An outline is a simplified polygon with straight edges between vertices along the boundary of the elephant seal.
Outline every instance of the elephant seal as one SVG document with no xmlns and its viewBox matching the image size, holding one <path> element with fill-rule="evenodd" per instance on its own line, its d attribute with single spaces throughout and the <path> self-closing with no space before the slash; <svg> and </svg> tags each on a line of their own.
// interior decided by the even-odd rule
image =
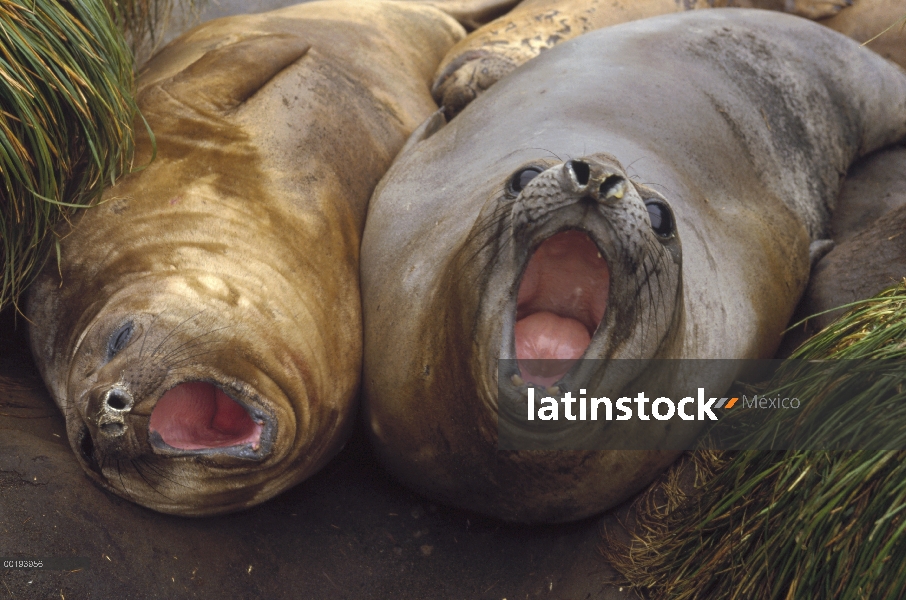
<svg viewBox="0 0 906 600">
<path fill-rule="evenodd" d="M 358 258 L 367 200 L 410 132 L 436 108 L 429 94 L 430 78 L 440 58 L 465 32 L 453 19 L 431 7 L 390 2 L 313 2 L 268 13 L 216 20 L 186 33 L 151 60 L 139 79 L 138 103 L 156 138 L 157 158 L 144 170 L 121 180 L 62 237 L 59 265 L 51 265 L 36 284 L 28 304 L 31 346 L 43 378 L 66 418 L 68 439 L 86 472 L 102 486 L 144 506 L 167 513 L 205 515 L 234 511 L 263 501 L 313 474 L 343 446 L 353 421 L 360 379 L 362 338 Z M 146 135 L 138 144 L 138 164 L 151 158 L 152 142 Z"/>
<path fill-rule="evenodd" d="M 656 449 L 648 451 L 578 450 L 546 451 L 498 450 L 498 426 L 520 427 L 499 409 L 499 393 L 524 394 L 531 379 L 521 368 L 497 375 L 498 362 L 550 357 L 593 359 L 564 372 L 546 374 L 562 392 L 582 386 L 576 371 L 588 363 L 601 366 L 589 377 L 601 379 L 619 359 L 754 359 L 772 356 L 809 276 L 810 246 L 822 239 L 843 174 L 856 157 L 901 139 L 906 133 L 906 75 L 895 66 L 840 34 L 807 20 L 769 11 L 718 9 L 663 16 L 596 31 L 549 50 L 497 84 L 446 125 L 441 112 L 417 129 L 378 187 L 370 204 L 362 248 L 362 284 L 365 325 L 364 414 L 380 459 L 401 481 L 436 499 L 512 521 L 568 521 L 603 511 L 638 491 L 680 453 L 656 448 L 671 433 L 655 420 L 637 433 Z M 737 361 L 701 379 L 706 388 L 721 393 L 739 374 Z M 606 441 L 611 431 L 605 422 L 584 434 Z M 643 370 L 628 374 L 636 381 L 670 375 Z M 522 441 L 540 437 L 526 429 Z"/>
<path fill-rule="evenodd" d="M 852 2 L 845 0 L 800 0 L 786 2 L 781 0 L 525 0 L 510 12 L 474 31 L 451 50 L 439 66 L 432 92 L 436 101 L 445 108 L 448 118 L 452 118 L 478 95 L 522 64 L 558 44 L 592 30 L 650 17 L 689 10 L 722 7 L 758 8 L 785 11 L 815 19 L 836 15 Z"/>
<path fill-rule="evenodd" d="M 866 43 L 868 48 L 906 68 L 906 31 L 901 20 L 906 14 L 906 5 L 900 0 L 853 0 L 852 7 L 831 18 L 821 21 L 821 23 L 862 43 Z"/>
</svg>

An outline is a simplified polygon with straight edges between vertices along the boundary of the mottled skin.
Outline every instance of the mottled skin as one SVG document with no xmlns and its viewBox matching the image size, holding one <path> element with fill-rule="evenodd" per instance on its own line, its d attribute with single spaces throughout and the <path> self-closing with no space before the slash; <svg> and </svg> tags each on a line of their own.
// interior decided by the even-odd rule
<svg viewBox="0 0 906 600">
<path fill-rule="evenodd" d="M 906 76 L 895 66 L 827 28 L 780 13 L 732 9 L 669 15 L 594 32 L 550 50 L 495 86 L 446 126 L 435 118 L 416 131 L 379 186 L 371 202 L 362 248 L 362 284 L 365 325 L 364 410 L 378 453 L 391 472 L 412 487 L 439 500 L 514 521 L 568 521 L 602 511 L 637 492 L 677 456 L 678 452 L 568 451 L 553 452 L 497 451 L 497 359 L 512 357 L 515 295 L 528 256 L 543 238 L 565 228 L 587 232 L 611 267 L 607 312 L 585 352 L 585 358 L 763 358 L 772 356 L 809 275 L 809 243 L 823 237 L 842 176 L 856 158 L 906 135 Z M 614 227 L 614 216 L 627 220 L 649 195 L 659 196 L 676 216 L 675 239 L 657 239 L 646 228 Z M 589 193 L 610 171 L 628 184 L 621 206 L 578 191 L 566 174 L 570 160 L 589 164 Z M 529 164 L 543 171 L 517 195 L 508 193 L 508 182 Z M 699 381 L 709 389 L 724 389 L 738 373 L 725 371 Z M 649 430 L 638 432 L 657 442 L 669 434 L 651 421 Z M 571 372 L 557 383 L 565 390 L 577 384 Z M 504 389 L 525 390 L 517 381 L 503 381 Z M 541 196 L 552 206 L 545 212 L 534 199 Z M 586 435 L 609 436 L 606 426 Z"/>
<path fill-rule="evenodd" d="M 65 415 L 69 440 L 87 474 L 106 488 L 154 510 L 189 516 L 230 512 L 261 502 L 313 474 L 344 445 L 353 419 L 360 380 L 362 335 L 358 272 L 359 245 L 369 196 L 411 130 L 435 109 L 428 91 L 430 76 L 445 51 L 465 33 L 455 21 L 431 7 L 387 2 L 318 2 L 263 14 L 220 19 L 186 33 L 151 60 L 139 78 L 138 102 L 157 139 L 157 157 L 146 169 L 123 179 L 62 238 L 59 272 L 54 261 L 33 288 L 28 306 L 33 351 L 46 384 Z M 214 386 L 243 408 L 261 429 L 259 442 L 195 450 L 175 448 L 149 434 L 149 418 L 162 394 L 188 381 Z M 139 141 L 137 165 L 151 158 L 148 136 Z"/>
<path fill-rule="evenodd" d="M 515 9 L 477 29 L 453 48 L 439 66 L 432 92 L 438 104 L 445 107 L 448 118 L 452 118 L 477 96 L 520 65 L 558 44 L 592 30 L 650 17 L 696 9 L 722 7 L 735 7 L 783 10 L 810 18 L 820 18 L 836 15 L 850 0 L 801 0 L 785 2 L 780 0 L 524 0 Z"/>
</svg>

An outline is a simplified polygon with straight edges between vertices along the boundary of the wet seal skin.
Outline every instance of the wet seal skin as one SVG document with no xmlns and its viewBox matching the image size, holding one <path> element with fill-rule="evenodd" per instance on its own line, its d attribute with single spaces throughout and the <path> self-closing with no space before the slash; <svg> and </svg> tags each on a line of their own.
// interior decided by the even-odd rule
<svg viewBox="0 0 906 600">
<path fill-rule="evenodd" d="M 447 125 L 440 112 L 417 129 L 378 187 L 371 202 L 362 247 L 362 283 L 365 324 L 364 413 L 381 460 L 396 477 L 431 498 L 513 521 L 570 521 L 605 510 L 637 492 L 677 457 L 678 451 L 498 451 L 498 359 L 601 359 L 605 372 L 611 358 L 771 358 L 810 274 L 811 248 L 823 241 L 842 177 L 854 159 L 906 136 L 906 75 L 894 65 L 830 29 L 780 12 L 719 9 L 663 16 L 593 32 L 546 52 L 494 86 Z M 585 381 L 571 370 L 543 376 L 518 370 L 500 382 L 502 393 L 525 394 L 529 382 L 576 393 Z M 700 386 L 724 391 L 739 373 L 727 371 L 702 376 Z M 645 433 L 654 443 L 670 432 L 651 420 Z M 633 377 L 667 379 L 670 374 L 641 372 Z M 595 435 L 610 436 L 606 420 Z"/>
<path fill-rule="evenodd" d="M 814 19 L 833 16 L 850 4 L 850 0 L 637 0 L 523 0 L 516 8 L 473 32 L 453 48 L 439 66 L 432 92 L 439 105 L 444 106 L 448 118 L 452 118 L 477 96 L 520 65 L 560 43 L 596 29 L 650 17 L 696 9 L 727 7 L 758 8 L 785 11 Z M 854 21 L 843 16 L 848 11 L 842 11 L 841 16 L 849 27 Z"/>
<path fill-rule="evenodd" d="M 362 337 L 358 266 L 360 240 L 368 197 L 411 131 L 436 109 L 427 89 L 438 60 L 465 32 L 453 19 L 431 7 L 397 2 L 314 2 L 263 14 L 219 19 L 192 30 L 162 50 L 141 72 L 137 101 L 157 140 L 157 157 L 147 168 L 120 181 L 62 237 L 60 265 L 51 264 L 33 288 L 28 304 L 32 350 L 44 380 L 66 418 L 69 441 L 86 472 L 102 486 L 134 502 L 168 514 L 205 515 L 235 511 L 263 501 L 313 474 L 343 446 L 353 421 L 360 382 Z M 141 140 L 137 165 L 149 161 L 152 147 L 147 137 Z"/>
</svg>

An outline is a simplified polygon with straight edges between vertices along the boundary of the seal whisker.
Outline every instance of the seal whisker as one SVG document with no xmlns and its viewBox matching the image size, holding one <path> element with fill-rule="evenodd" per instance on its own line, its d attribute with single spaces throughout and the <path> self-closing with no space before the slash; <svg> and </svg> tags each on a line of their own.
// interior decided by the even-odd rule
<svg viewBox="0 0 906 600">
<path fill-rule="evenodd" d="M 565 162 L 560 156 L 553 151 L 549 149 L 541 147 L 533 147 L 530 149 L 546 152 L 560 162 Z"/>
<path fill-rule="evenodd" d="M 173 327 L 169 333 L 165 335 L 163 339 L 157 345 L 152 352 L 152 356 L 157 354 L 160 349 L 184 324 L 192 320 L 206 311 L 203 309 L 186 318 Z"/>
<path fill-rule="evenodd" d="M 203 353 L 193 353 L 193 350 L 197 349 L 225 343 L 225 341 L 217 339 L 209 340 L 202 340 L 202 338 L 213 332 L 208 332 L 189 339 L 177 346 L 162 353 L 158 352 L 151 355 L 149 358 L 161 364 L 171 364 L 173 361 L 186 359 L 187 353 L 190 358 L 199 356 L 213 352 L 215 350 L 209 350 Z"/>
<path fill-rule="evenodd" d="M 657 242 L 649 238 L 646 240 L 645 265 L 648 272 L 648 261 L 652 261 L 651 268 L 651 274 L 646 275 L 649 281 L 653 274 L 656 284 L 656 289 L 652 291 L 652 286 L 648 285 L 649 305 L 655 308 L 653 312 L 653 325 L 656 339 L 660 337 L 661 328 L 669 326 L 669 318 L 670 312 L 665 293 L 666 286 L 662 283 L 669 285 L 669 281 L 663 283 L 661 278 L 667 276 L 667 255 L 659 250 Z M 661 325 L 658 320 L 662 317 L 667 321 Z"/>
<path fill-rule="evenodd" d="M 146 461 L 140 458 L 141 459 L 129 461 L 131 464 L 134 470 L 150 489 L 161 496 L 172 502 L 174 499 L 161 491 L 158 486 L 157 486 L 149 480 L 139 466 L 139 464 L 144 463 L 146 467 L 154 471 L 157 476 L 177 485 L 181 485 L 169 478 L 163 476 L 157 471 Z"/>
<path fill-rule="evenodd" d="M 454 264 L 461 262 L 467 263 L 476 260 L 483 253 L 496 244 L 496 248 L 494 252 L 485 263 L 485 270 L 490 270 L 500 256 L 513 242 L 512 236 L 496 235 L 495 234 L 509 229 L 507 219 L 502 219 L 511 211 L 515 200 L 509 202 L 501 203 L 487 216 L 476 221 L 466 241 L 456 252 L 454 259 Z M 479 245 L 474 243 L 479 240 L 483 240 Z"/>
<path fill-rule="evenodd" d="M 154 486 L 137 465 L 137 461 L 133 459 L 129 461 L 133 471 L 137 473 L 142 481 L 153 491 L 157 493 L 160 493 L 155 486 Z"/>
<path fill-rule="evenodd" d="M 214 332 L 209 332 L 187 340 L 187 341 L 169 350 L 163 354 L 155 353 L 151 356 L 157 359 L 168 360 L 172 358 L 177 358 L 182 353 L 198 347 L 203 347 L 211 344 L 224 343 L 223 340 L 205 340 L 199 341 L 203 337 L 207 336 Z"/>
<path fill-rule="evenodd" d="M 139 350 L 138 355 L 139 359 L 143 358 L 144 353 L 145 345 L 150 336 L 153 329 L 157 321 L 161 316 L 162 313 L 156 313 L 151 320 L 148 326 L 147 331 L 143 334 L 142 339 L 142 343 Z"/>
<path fill-rule="evenodd" d="M 126 484 L 125 480 L 123 478 L 123 474 L 122 463 L 121 459 L 117 458 L 115 459 L 117 479 L 118 477 L 120 484 L 120 488 L 116 491 L 126 495 L 129 500 L 134 501 L 134 496 Z"/>
<path fill-rule="evenodd" d="M 209 350 L 211 351 L 200 352 L 186 356 L 176 359 L 167 361 L 167 364 L 171 371 L 174 367 L 181 367 L 187 363 L 195 361 L 199 357 L 208 355 L 213 354 L 217 350 Z"/>
</svg>

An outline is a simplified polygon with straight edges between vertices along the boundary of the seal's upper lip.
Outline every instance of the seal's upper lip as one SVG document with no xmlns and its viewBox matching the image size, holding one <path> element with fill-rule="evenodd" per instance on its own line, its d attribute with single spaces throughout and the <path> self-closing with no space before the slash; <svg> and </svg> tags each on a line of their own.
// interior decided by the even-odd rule
<svg viewBox="0 0 906 600">
<path fill-rule="evenodd" d="M 551 385 L 565 375 L 576 361 L 583 356 L 602 320 L 607 309 L 610 281 L 610 272 L 607 260 L 589 234 L 579 229 L 566 229 L 546 238 L 534 249 L 523 271 L 517 292 L 514 334 L 515 353 L 524 380 L 541 385 Z"/>
</svg>

